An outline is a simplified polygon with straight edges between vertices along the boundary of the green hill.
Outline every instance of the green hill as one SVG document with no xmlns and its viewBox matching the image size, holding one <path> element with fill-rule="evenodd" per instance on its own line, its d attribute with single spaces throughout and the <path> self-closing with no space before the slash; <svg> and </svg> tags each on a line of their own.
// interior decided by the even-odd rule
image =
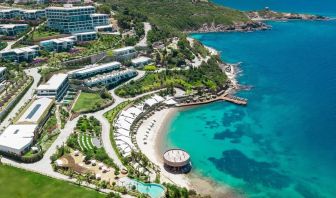
<svg viewBox="0 0 336 198">
<path fill-rule="evenodd" d="M 194 30 L 200 27 L 205 23 L 210 24 L 212 23 L 217 24 L 229 25 L 235 22 L 240 22 L 249 20 L 243 12 L 220 6 L 210 2 L 201 1 L 193 2 L 189 0 L 118 0 L 105 0 L 106 3 L 110 3 L 113 9 L 120 12 L 132 13 L 132 15 L 144 16 L 148 18 L 151 23 L 161 28 L 168 29 L 172 31 L 177 31 Z"/>
</svg>

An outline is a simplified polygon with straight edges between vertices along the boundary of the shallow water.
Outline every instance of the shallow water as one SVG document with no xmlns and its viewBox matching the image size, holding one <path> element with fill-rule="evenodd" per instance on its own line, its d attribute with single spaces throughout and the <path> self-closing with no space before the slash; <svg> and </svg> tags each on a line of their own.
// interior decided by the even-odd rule
<svg viewBox="0 0 336 198">
<path fill-rule="evenodd" d="M 236 106 L 225 102 L 220 102 L 182 111 L 172 120 L 167 137 L 167 147 L 180 147 L 190 152 L 193 166 L 193 172 L 209 178 L 219 183 L 228 184 L 249 197 L 336 197 L 336 186 L 335 182 L 336 174 L 336 84 L 336 21 L 322 22 L 303 22 L 297 21 L 282 23 L 278 22 L 270 23 L 273 27 L 272 31 L 248 33 L 220 33 L 198 34 L 192 36 L 197 39 L 221 52 L 223 60 L 234 63 L 242 61 L 243 75 L 239 77 L 239 81 L 244 84 L 253 86 L 252 90 L 239 92 L 239 95 L 250 99 L 247 107 Z M 330 11 L 326 9 L 320 12 Z"/>
</svg>

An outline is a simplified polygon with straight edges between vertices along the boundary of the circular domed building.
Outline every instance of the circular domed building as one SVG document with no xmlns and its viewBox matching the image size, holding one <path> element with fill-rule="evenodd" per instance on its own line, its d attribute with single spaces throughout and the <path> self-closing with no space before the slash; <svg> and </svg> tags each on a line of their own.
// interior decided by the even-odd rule
<svg viewBox="0 0 336 198">
<path fill-rule="evenodd" d="M 169 171 L 176 172 L 180 172 L 185 173 L 190 171 L 191 167 L 190 159 L 190 155 L 185 151 L 181 149 L 169 149 L 171 150 L 167 150 L 163 155 L 164 164 L 165 168 Z"/>
</svg>

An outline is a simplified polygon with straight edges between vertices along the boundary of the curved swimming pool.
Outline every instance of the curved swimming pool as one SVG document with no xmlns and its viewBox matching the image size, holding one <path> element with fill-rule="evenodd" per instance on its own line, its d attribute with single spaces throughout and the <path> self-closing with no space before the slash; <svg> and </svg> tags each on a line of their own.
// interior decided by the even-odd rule
<svg viewBox="0 0 336 198">
<path fill-rule="evenodd" d="M 123 179 L 122 183 L 130 188 L 133 186 L 135 186 L 137 190 L 138 191 L 142 193 L 147 194 L 152 198 L 159 198 L 164 197 L 165 191 L 165 187 L 159 184 L 153 183 L 145 183 L 127 178 L 123 178 Z"/>
</svg>

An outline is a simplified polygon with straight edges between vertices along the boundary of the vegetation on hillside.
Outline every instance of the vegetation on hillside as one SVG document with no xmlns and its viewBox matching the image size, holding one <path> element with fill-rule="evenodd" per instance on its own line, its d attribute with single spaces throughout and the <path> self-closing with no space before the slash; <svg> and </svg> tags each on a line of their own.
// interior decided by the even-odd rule
<svg viewBox="0 0 336 198">
<path fill-rule="evenodd" d="M 226 25 L 241 21 L 247 21 L 248 19 L 242 12 L 214 4 L 210 2 L 186 0 L 140 0 L 136 1 L 130 0 L 105 0 L 105 2 L 110 3 L 112 8 L 113 9 L 126 16 L 122 18 L 128 17 L 145 19 L 148 18 L 151 23 L 163 29 L 170 30 L 166 32 L 172 32 L 197 29 L 205 23 L 209 24 L 213 23 L 218 24 L 224 24 Z"/>
<path fill-rule="evenodd" d="M 227 79 L 218 66 L 217 60 L 215 58 L 211 58 L 208 63 L 204 63 L 198 68 L 191 69 L 185 70 L 166 70 L 161 72 L 149 73 L 145 77 L 138 81 L 132 81 L 129 83 L 122 86 L 116 90 L 116 94 L 123 97 L 128 97 L 137 95 L 154 90 L 173 86 L 175 87 L 179 87 L 187 91 L 191 91 L 193 89 L 204 88 L 208 88 L 214 91 L 222 87 L 225 83 Z"/>
<path fill-rule="evenodd" d="M 0 41 L 0 50 L 1 50 L 7 47 L 7 43 L 2 41 Z"/>
</svg>

